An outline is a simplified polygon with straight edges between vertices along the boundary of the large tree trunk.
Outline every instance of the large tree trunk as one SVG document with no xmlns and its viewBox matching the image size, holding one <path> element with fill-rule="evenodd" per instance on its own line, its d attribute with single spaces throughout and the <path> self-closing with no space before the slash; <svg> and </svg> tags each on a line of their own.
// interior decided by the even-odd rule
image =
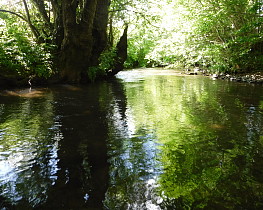
<svg viewBox="0 0 263 210">
<path fill-rule="evenodd" d="M 62 0 L 62 11 L 63 33 L 63 39 L 59 56 L 60 57 L 59 62 L 60 63 L 59 67 L 61 72 L 61 76 L 63 80 L 70 82 L 78 82 L 85 77 L 90 66 L 94 66 L 98 65 L 98 59 L 101 53 L 104 49 L 106 45 L 107 39 L 106 32 L 107 28 L 109 0 L 86 0 L 80 5 L 83 5 L 83 9 L 80 20 L 77 20 L 77 16 L 76 11 L 79 5 L 79 0 Z"/>
<path fill-rule="evenodd" d="M 63 80 L 70 82 L 79 82 L 81 78 L 81 74 L 84 70 L 88 70 L 90 55 L 91 57 L 92 45 L 93 41 L 92 36 L 93 23 L 96 11 L 97 5 L 97 0 L 85 0 L 81 21 L 77 24 L 77 19 L 76 12 L 78 5 L 78 0 L 62 0 L 62 11 L 64 34 L 60 55 L 60 63 L 59 67 L 61 72 L 61 76 Z"/>
<path fill-rule="evenodd" d="M 62 15 L 62 11 L 61 2 L 60 2 L 57 0 L 51 0 L 52 8 L 54 17 L 53 32 L 53 44 L 57 45 L 59 51 L 61 48 L 62 42 L 64 37 L 63 20 Z M 58 54 L 58 53 L 59 52 L 55 53 Z"/>
<path fill-rule="evenodd" d="M 108 9 L 110 2 L 110 0 L 98 0 L 97 7 L 97 8 L 94 21 L 92 35 L 93 33 L 93 40 L 92 55 L 90 61 L 90 66 L 97 66 L 99 63 L 99 59 L 100 55 L 106 47 L 107 43 L 107 34 L 108 14 Z"/>
<path fill-rule="evenodd" d="M 107 34 L 108 12 L 108 8 L 111 0 L 50 0 L 54 17 L 54 23 L 51 23 L 47 12 L 45 8 L 44 0 L 31 0 L 37 7 L 44 21 L 47 25 L 50 31 L 53 31 L 53 42 L 58 47 L 56 52 L 55 61 L 59 70 L 61 79 L 68 82 L 78 83 L 82 79 L 88 79 L 82 77 L 87 77 L 89 67 L 95 66 L 99 65 L 99 59 L 100 55 L 107 45 Z"/>
<path fill-rule="evenodd" d="M 30 0 L 36 7 L 45 24 L 46 28 L 42 28 L 40 33 L 31 20 L 30 12 L 26 0 L 23 1 L 26 13 L 26 18 L 15 12 L 4 10 L 0 10 L 0 12 L 8 12 L 19 17 L 28 23 L 34 35 L 39 42 L 46 42 L 55 44 L 57 47 L 54 58 L 56 65 L 59 70 L 60 76 L 64 81 L 77 83 L 83 78 L 80 77 L 87 77 L 89 68 L 90 67 L 99 65 L 99 59 L 100 55 L 107 45 L 107 38 L 108 8 L 111 0 L 48 0 L 50 1 L 42 0 Z M 43 38 L 41 35 L 43 33 L 47 36 Z M 51 13 L 53 14 L 53 18 L 49 18 Z M 48 11 L 51 7 L 53 12 Z M 50 4 L 48 8 L 46 3 Z"/>
</svg>

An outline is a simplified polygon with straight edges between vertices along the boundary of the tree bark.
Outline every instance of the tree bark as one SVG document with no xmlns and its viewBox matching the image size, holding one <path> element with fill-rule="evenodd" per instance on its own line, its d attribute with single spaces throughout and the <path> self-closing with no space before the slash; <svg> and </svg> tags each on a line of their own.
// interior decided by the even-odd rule
<svg viewBox="0 0 263 210">
<path fill-rule="evenodd" d="M 109 0 L 98 0 L 96 12 L 94 20 L 93 28 L 92 33 L 93 38 L 92 55 L 90 61 L 90 66 L 97 66 L 99 63 L 99 59 L 100 55 L 106 47 L 107 43 L 107 34 L 108 14 L 108 9 L 110 2 Z"/>
<path fill-rule="evenodd" d="M 88 70 L 90 57 L 91 55 L 93 39 L 92 34 L 93 23 L 96 11 L 97 5 L 97 0 L 86 0 L 84 6 L 82 21 L 78 24 L 76 21 L 76 11 L 78 4 L 77 0 L 62 0 L 62 16 L 64 32 L 60 55 L 60 64 L 61 76 L 63 80 L 70 82 L 76 83 L 81 80 L 81 73 Z"/>
<path fill-rule="evenodd" d="M 64 30 L 63 26 L 62 11 L 61 0 L 51 0 L 52 9 L 54 18 L 53 40 L 53 44 L 57 45 L 57 47 L 58 51 L 60 51 L 64 36 Z M 56 55 L 60 54 L 58 52 L 57 51 Z M 58 63 L 57 61 L 56 63 Z"/>
<path fill-rule="evenodd" d="M 124 62 L 126 61 L 127 57 L 127 38 L 128 26 L 126 26 L 124 30 L 123 34 L 120 39 L 116 47 L 116 54 L 114 68 L 110 71 L 107 72 L 107 74 L 110 78 L 111 77 L 115 75 L 120 71 L 124 69 Z"/>
<path fill-rule="evenodd" d="M 47 42 L 51 38 L 51 42 L 57 46 L 57 50 L 54 55 L 54 60 L 59 71 L 59 77 L 63 80 L 68 82 L 77 83 L 81 81 L 83 77 L 87 77 L 89 67 L 98 66 L 99 64 L 99 59 L 100 55 L 107 45 L 107 34 L 108 12 L 108 8 L 111 0 L 49 0 L 52 6 L 53 18 L 54 22 L 51 21 L 48 11 L 46 11 L 45 0 L 31 0 L 35 5 L 47 27 L 41 29 L 47 36 L 47 40 L 42 39 L 38 30 L 33 24 L 29 11 L 27 0 L 21 0 L 23 1 L 26 13 L 26 18 L 17 13 L 0 9 L 0 12 L 8 12 L 21 18 L 28 23 L 34 35 L 39 42 Z"/>
</svg>

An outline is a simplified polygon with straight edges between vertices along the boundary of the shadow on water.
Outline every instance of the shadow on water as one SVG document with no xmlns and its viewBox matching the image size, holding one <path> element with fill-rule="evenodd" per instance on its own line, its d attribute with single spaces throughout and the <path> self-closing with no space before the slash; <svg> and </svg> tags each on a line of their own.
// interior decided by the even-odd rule
<svg viewBox="0 0 263 210">
<path fill-rule="evenodd" d="M 0 187 L 2 191 L 0 199 L 0 208 L 7 209 L 15 208 L 20 209 L 103 209 L 103 202 L 108 187 L 109 175 L 109 168 L 107 146 L 108 135 L 107 112 L 112 99 L 125 106 L 125 96 L 122 92 L 121 84 L 114 80 L 107 83 L 101 83 L 83 87 L 78 87 L 67 85 L 54 87 L 41 92 L 40 97 L 28 97 L 28 90 L 17 92 L 4 92 L 1 97 L 0 108 L 1 121 L 0 134 L 0 156 L 3 163 L 0 172 Z M 28 145 L 28 149 L 19 144 L 22 140 Z M 26 134 L 21 136 L 24 128 Z M 40 90 L 35 91 L 39 95 Z M 15 140 L 13 136 L 18 136 Z M 30 163 L 26 162 L 26 157 Z M 26 186 L 30 180 L 30 185 Z"/>
<path fill-rule="evenodd" d="M 109 178 L 108 147 L 107 149 L 108 132 L 107 115 L 109 104 L 113 99 L 123 103 L 126 101 L 122 92 L 121 83 L 112 82 L 84 87 L 80 90 L 66 91 L 64 92 L 58 91 L 59 98 L 56 107 L 56 114 L 60 116 L 61 124 L 61 132 L 64 137 L 60 145 L 58 155 L 60 159 L 58 165 L 60 169 L 58 173 L 58 179 L 55 184 L 51 189 L 45 205 L 39 207 L 45 209 L 104 209 L 103 203 L 108 186 Z"/>
<path fill-rule="evenodd" d="M 64 92 L 56 92 L 59 96 L 58 102 L 56 106 L 56 114 L 60 116 L 61 132 L 63 136 L 58 153 L 59 159 L 58 167 L 60 168 L 58 175 L 58 179 L 55 184 L 50 190 L 48 199 L 44 208 L 59 209 L 68 208 L 79 209 L 89 205 L 93 207 L 101 208 L 101 204 L 106 190 L 108 165 L 107 164 L 107 150 L 106 145 L 107 133 L 107 129 L 103 123 L 103 117 L 104 117 L 99 108 L 98 99 L 99 96 L 95 88 L 85 88 L 81 90 L 72 91 L 68 90 Z M 82 197 L 82 203 L 79 199 Z M 102 172 L 98 173 L 99 169 Z"/>
<path fill-rule="evenodd" d="M 44 89 L 0 91 L 0 209 L 108 209 L 112 210 L 127 209 L 153 210 L 168 209 L 262 209 L 263 205 L 263 91 L 262 86 L 247 84 L 231 83 L 223 81 L 212 81 L 207 78 L 178 75 L 163 71 L 136 71 L 120 72 L 116 80 L 84 86 L 63 85 Z"/>
</svg>

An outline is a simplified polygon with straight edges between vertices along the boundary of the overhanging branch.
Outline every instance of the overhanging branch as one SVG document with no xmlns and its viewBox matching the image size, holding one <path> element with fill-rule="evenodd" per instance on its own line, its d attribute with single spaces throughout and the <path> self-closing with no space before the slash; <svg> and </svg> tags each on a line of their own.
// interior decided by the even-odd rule
<svg viewBox="0 0 263 210">
<path fill-rule="evenodd" d="M 0 12 L 9 13 L 14 15 L 20 18 L 26 22 L 28 22 L 26 18 L 25 18 L 21 15 L 15 12 L 14 12 L 7 10 L 0 9 Z"/>
<path fill-rule="evenodd" d="M 2 12 L 12 14 L 18 17 L 24 21 L 28 24 L 31 30 L 38 42 L 42 42 L 43 41 L 38 38 L 40 38 L 39 33 L 35 26 L 31 23 L 30 17 L 28 17 L 28 19 L 17 13 L 12 11 L 1 9 L 0 8 L 0 12 Z M 27 15 L 29 15 L 28 11 L 27 10 Z"/>
</svg>

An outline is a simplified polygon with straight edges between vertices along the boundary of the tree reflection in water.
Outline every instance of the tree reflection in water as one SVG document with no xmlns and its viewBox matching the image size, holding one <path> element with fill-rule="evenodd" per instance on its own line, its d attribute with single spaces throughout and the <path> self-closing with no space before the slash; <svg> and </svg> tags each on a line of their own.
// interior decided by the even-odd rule
<svg viewBox="0 0 263 210">
<path fill-rule="evenodd" d="M 261 209 L 263 205 L 263 180 L 261 175 L 263 171 L 263 109 L 262 86 L 214 81 L 201 77 L 189 77 L 151 72 L 130 71 L 120 73 L 117 80 L 98 83 L 83 87 L 76 87 L 68 85 L 55 87 L 45 90 L 35 97 L 23 97 L 17 94 L 10 96 L 0 94 L 0 208 L 35 209 L 198 209 Z"/>
<path fill-rule="evenodd" d="M 107 124 L 105 124 L 105 111 L 100 105 L 99 97 L 106 97 L 108 88 L 101 85 L 80 88 L 66 85 L 52 88 L 45 91 L 41 96 L 32 98 L 22 98 L 19 96 L 1 96 L 1 116 L 0 139 L 1 143 L 0 154 L 1 177 L 0 181 L 1 193 L 1 208 L 16 208 L 29 209 L 33 208 L 44 209 L 59 209 L 68 208 L 72 209 L 91 208 L 102 208 L 108 181 L 108 174 L 107 151 L 106 143 L 107 137 Z"/>
<path fill-rule="evenodd" d="M 57 181 L 58 161 L 58 154 L 57 154 L 59 142 L 63 137 L 59 129 L 60 125 L 59 119 L 53 119 L 52 93 L 48 93 L 44 98 L 27 99 L 14 97 L 1 97 L 0 138 L 0 183 L 2 208 L 8 206 L 10 207 L 19 202 L 22 208 L 29 208 L 38 204 L 46 201 L 47 197 L 47 190 Z"/>
<path fill-rule="evenodd" d="M 157 179 L 157 190 L 154 192 L 162 196 L 163 202 L 159 206 L 163 209 L 177 208 L 182 209 L 197 209 L 201 208 L 214 209 L 231 209 L 235 208 L 256 209 L 263 208 L 262 178 L 260 174 L 263 170 L 262 117 L 262 86 L 233 83 L 227 83 L 223 81 L 216 81 L 212 82 L 206 78 L 178 77 L 168 77 L 159 75 L 146 77 L 133 81 L 130 77 L 126 85 L 127 103 L 131 110 L 134 121 L 135 134 L 140 133 L 140 129 L 144 127 L 147 133 L 153 132 L 159 146 L 159 160 L 161 172 Z M 119 77 L 126 80 L 125 73 Z"/>
</svg>

